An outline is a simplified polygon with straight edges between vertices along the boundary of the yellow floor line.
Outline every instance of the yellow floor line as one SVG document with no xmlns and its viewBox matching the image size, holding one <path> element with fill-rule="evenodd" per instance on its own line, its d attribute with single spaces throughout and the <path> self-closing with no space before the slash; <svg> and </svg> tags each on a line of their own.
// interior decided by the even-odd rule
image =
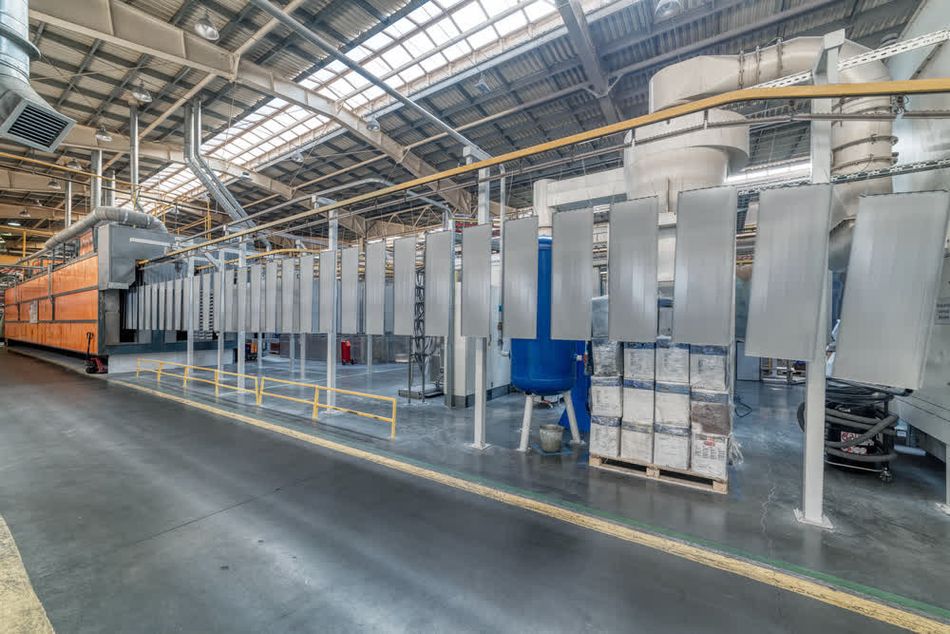
<svg viewBox="0 0 950 634">
<path fill-rule="evenodd" d="M 250 425 L 438 483 L 641 545 L 703 565 L 738 575 L 915 632 L 950 634 L 950 626 L 933 619 L 768 567 L 715 551 L 638 530 L 554 505 L 376 454 L 234 412 L 124 381 L 115 381 L 126 386 L 152 395 L 246 423 Z"/>
<path fill-rule="evenodd" d="M 12 633 L 50 633 L 54 631 L 45 611 L 34 591 L 13 538 L 4 519 L 0 515 L 0 631 Z"/>
</svg>

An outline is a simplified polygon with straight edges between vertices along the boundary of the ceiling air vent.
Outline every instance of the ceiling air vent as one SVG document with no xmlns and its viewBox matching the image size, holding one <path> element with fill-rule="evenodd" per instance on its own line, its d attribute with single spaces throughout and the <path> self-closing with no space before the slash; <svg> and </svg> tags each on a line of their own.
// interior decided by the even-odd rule
<svg viewBox="0 0 950 634">
<path fill-rule="evenodd" d="M 22 144 L 42 150 L 51 151 L 57 147 L 74 122 L 70 119 L 48 108 L 20 99 L 10 116 L 0 124 L 0 134 Z"/>
</svg>

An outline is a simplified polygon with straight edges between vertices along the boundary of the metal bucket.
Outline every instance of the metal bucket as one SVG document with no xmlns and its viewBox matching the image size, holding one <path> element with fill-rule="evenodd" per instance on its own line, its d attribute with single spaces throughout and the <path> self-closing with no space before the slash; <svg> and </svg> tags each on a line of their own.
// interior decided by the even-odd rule
<svg viewBox="0 0 950 634">
<path fill-rule="evenodd" d="M 557 424 L 549 424 L 540 426 L 540 437 L 541 447 L 544 452 L 551 453 L 557 453 L 561 451 L 562 439 L 564 428 Z"/>
</svg>

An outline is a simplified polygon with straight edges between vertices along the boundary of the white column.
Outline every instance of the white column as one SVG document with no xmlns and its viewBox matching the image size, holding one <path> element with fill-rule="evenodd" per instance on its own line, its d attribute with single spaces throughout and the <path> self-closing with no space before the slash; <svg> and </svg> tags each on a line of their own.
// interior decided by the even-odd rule
<svg viewBox="0 0 950 634">
<path fill-rule="evenodd" d="M 831 524 L 823 512 L 826 355 L 828 317 L 830 308 L 826 290 L 830 284 L 827 263 L 827 253 L 825 253 L 824 277 L 819 312 L 819 326 L 814 355 L 807 363 L 806 374 L 806 396 L 803 464 L 802 506 L 795 511 L 796 518 L 804 523 L 831 528 Z M 829 183 L 831 179 L 831 121 L 812 121 L 811 126 L 812 183 Z M 835 83 L 838 79 L 838 55 L 840 47 L 844 42 L 844 31 L 838 31 L 824 36 L 824 51 L 813 72 L 815 83 Z M 832 99 L 812 100 L 812 111 L 816 113 L 831 113 Z"/>
<path fill-rule="evenodd" d="M 473 446 L 477 449 L 483 449 L 488 446 L 486 439 L 487 415 L 487 394 L 488 384 L 487 375 L 488 337 L 483 337 L 474 338 L 474 431 Z M 481 182 L 478 186 L 477 205 L 477 218 L 478 224 L 486 224 L 491 222 L 490 209 L 490 194 L 489 169 L 478 170 L 478 177 Z"/>
<path fill-rule="evenodd" d="M 195 276 L 194 275 L 194 257 L 187 258 L 186 275 L 183 287 L 185 298 L 183 310 L 185 311 L 186 339 L 186 365 L 194 365 L 194 309 L 193 305 L 196 300 L 194 289 Z"/>
<path fill-rule="evenodd" d="M 329 277 L 331 281 L 332 309 L 329 332 L 327 334 L 327 365 L 326 386 L 332 388 L 336 388 L 336 363 L 338 350 L 337 341 L 337 316 L 339 296 L 336 281 L 336 258 L 334 258 L 334 270 Z M 338 223 L 336 210 L 330 210 L 329 215 L 329 248 L 336 254 L 338 250 Z M 327 404 L 335 406 L 335 394 L 332 390 L 327 392 Z M 324 279 L 323 271 L 321 271 L 321 285 Z"/>
<path fill-rule="evenodd" d="M 246 265 L 246 243 L 241 243 L 239 247 L 238 268 L 239 274 L 237 286 L 237 295 L 236 300 L 237 306 L 245 310 L 237 310 L 237 328 L 236 353 L 237 373 L 243 375 L 245 372 L 245 351 L 246 332 L 244 328 L 247 310 L 247 285 L 246 272 L 244 268 Z"/>
<path fill-rule="evenodd" d="M 216 319 L 218 323 L 217 342 L 217 362 L 216 366 L 219 372 L 223 369 L 223 362 L 225 338 L 224 329 L 225 316 L 223 312 L 224 297 L 225 291 L 224 287 L 225 281 L 225 266 L 226 254 L 224 250 L 218 252 L 218 259 L 216 275 L 217 279 L 217 288 L 219 292 L 218 296 L 214 297 L 213 302 Z"/>
<path fill-rule="evenodd" d="M 299 333 L 299 346 L 300 350 L 299 359 L 299 375 L 300 379 L 304 379 L 306 374 L 306 333 Z"/>
<path fill-rule="evenodd" d="M 367 359 L 366 363 L 367 367 L 367 373 L 372 375 L 373 369 L 373 335 L 366 334 L 366 355 Z"/>
</svg>

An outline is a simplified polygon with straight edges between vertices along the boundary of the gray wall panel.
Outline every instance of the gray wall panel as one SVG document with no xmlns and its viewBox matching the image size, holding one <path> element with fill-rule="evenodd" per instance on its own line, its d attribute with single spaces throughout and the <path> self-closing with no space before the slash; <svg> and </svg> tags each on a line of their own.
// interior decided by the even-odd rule
<svg viewBox="0 0 950 634">
<path fill-rule="evenodd" d="M 612 204 L 609 217 L 608 282 L 608 336 L 612 341 L 651 342 L 657 337 L 658 268 L 658 200 L 655 196 Z"/>
<path fill-rule="evenodd" d="M 319 289 L 319 333 L 328 333 L 332 327 L 333 309 L 333 290 L 336 286 L 337 272 L 337 250 L 320 252 Z"/>
<path fill-rule="evenodd" d="M 737 193 L 735 187 L 719 187 L 680 192 L 679 197 L 676 237 L 673 321 L 673 338 L 674 342 L 706 345 L 728 345 L 732 342 L 735 263 L 735 235 L 737 204 Z"/>
<path fill-rule="evenodd" d="M 356 334 L 360 332 L 359 323 L 359 247 L 351 247 L 342 250 L 341 255 L 341 313 L 340 332 L 344 334 Z"/>
<path fill-rule="evenodd" d="M 300 258 L 299 291 L 299 332 L 307 334 L 315 332 L 313 316 L 314 314 L 313 304 L 314 296 L 314 269 L 315 259 L 313 255 L 308 255 Z"/>
<path fill-rule="evenodd" d="M 174 330 L 173 322 L 174 324 L 174 280 L 168 280 L 164 283 L 165 303 L 165 314 L 163 326 L 164 330 L 169 331 Z"/>
<path fill-rule="evenodd" d="M 233 333 L 238 331 L 236 320 L 237 306 L 237 288 L 235 278 L 235 269 L 228 269 L 225 273 L 224 296 L 224 318 L 223 330 L 227 333 Z"/>
<path fill-rule="evenodd" d="M 394 240 L 394 311 L 393 334 L 400 335 L 413 335 L 413 327 L 415 296 L 415 259 L 416 237 L 408 237 Z"/>
<path fill-rule="evenodd" d="M 156 318 L 155 327 L 156 330 L 164 330 L 165 306 L 166 295 L 165 292 L 165 286 L 164 282 L 156 282 L 157 292 Z"/>
<path fill-rule="evenodd" d="M 279 289 L 278 282 L 279 261 L 271 260 L 265 263 L 264 301 L 263 302 L 263 331 L 270 333 L 276 333 L 278 329 L 278 293 Z"/>
<path fill-rule="evenodd" d="M 225 292 L 223 286 L 225 283 L 225 273 L 220 270 L 214 270 L 212 274 L 213 302 L 211 330 L 219 333 L 224 331 L 224 298 Z"/>
<path fill-rule="evenodd" d="M 144 299 L 145 295 L 145 289 L 144 285 L 139 285 L 135 287 L 135 295 L 136 329 L 141 330 L 145 330 L 145 311 L 144 309 L 145 303 Z"/>
<path fill-rule="evenodd" d="M 235 270 L 236 283 L 235 329 L 238 331 L 248 331 L 248 312 L 249 302 L 248 267 L 242 267 Z"/>
<path fill-rule="evenodd" d="M 212 283 L 214 274 L 211 272 L 206 272 L 202 274 L 202 294 L 201 317 L 201 326 L 200 330 L 204 331 L 208 331 L 212 330 L 213 298 L 213 285 Z"/>
<path fill-rule="evenodd" d="M 491 337 L 491 252 L 492 230 L 491 223 L 467 228 L 462 229 L 462 256 L 460 326 L 462 336 L 475 337 Z"/>
<path fill-rule="evenodd" d="M 551 338 L 562 340 L 588 340 L 591 335 L 591 300 L 593 296 L 593 212 L 590 208 L 558 212 L 553 215 L 551 299 Z"/>
<path fill-rule="evenodd" d="M 191 305 L 192 331 L 201 331 L 200 321 L 201 317 L 200 305 L 201 307 L 201 278 L 200 274 L 195 274 L 191 280 L 191 293 Z"/>
<path fill-rule="evenodd" d="M 375 335 L 384 335 L 385 307 L 385 280 L 386 246 L 384 241 L 367 244 L 365 255 L 365 279 L 364 326 L 366 334 Z"/>
<path fill-rule="evenodd" d="M 155 299 L 157 288 L 153 283 L 146 286 L 147 291 L 146 298 L 146 309 L 147 307 L 145 329 L 150 330 L 154 329 L 155 319 L 154 311 L 156 302 Z"/>
<path fill-rule="evenodd" d="M 185 329 L 182 322 L 183 290 L 183 282 L 182 278 L 175 278 L 173 285 L 174 292 L 173 305 L 173 314 L 172 329 L 177 331 Z"/>
<path fill-rule="evenodd" d="M 538 254 L 538 221 L 535 216 L 506 222 L 505 229 L 503 307 L 504 305 L 504 333 L 506 337 L 515 338 L 535 339 L 537 335 Z"/>
<path fill-rule="evenodd" d="M 818 333 L 820 299 L 824 290 L 824 275 L 827 264 L 828 242 L 832 194 L 831 185 L 821 184 L 787 188 L 767 189 L 761 192 L 758 214 L 754 261 L 752 274 L 745 341 L 745 353 L 750 356 L 800 360 L 810 360 L 814 354 Z"/>
<path fill-rule="evenodd" d="M 937 294 L 942 267 L 950 204 L 950 194 L 942 191 L 861 197 L 859 203 L 844 294 L 833 375 L 838 378 L 912 389 L 920 388 L 924 364 L 935 313 Z"/>
<path fill-rule="evenodd" d="M 284 333 L 299 333 L 299 320 L 296 319 L 299 309 L 296 305 L 298 289 L 296 269 L 297 260 L 293 258 L 286 258 L 281 261 L 281 308 L 280 331 Z"/>
<path fill-rule="evenodd" d="M 454 244 L 454 232 L 442 231 L 427 235 L 425 253 L 425 336 L 449 336 L 450 313 L 453 289 L 455 263 Z"/>
<path fill-rule="evenodd" d="M 250 304 L 249 302 L 248 328 L 251 333 L 258 333 L 262 332 L 262 323 L 261 319 L 262 311 L 263 295 L 262 278 L 263 272 L 261 264 L 256 263 L 250 266 L 249 294 Z"/>
</svg>

